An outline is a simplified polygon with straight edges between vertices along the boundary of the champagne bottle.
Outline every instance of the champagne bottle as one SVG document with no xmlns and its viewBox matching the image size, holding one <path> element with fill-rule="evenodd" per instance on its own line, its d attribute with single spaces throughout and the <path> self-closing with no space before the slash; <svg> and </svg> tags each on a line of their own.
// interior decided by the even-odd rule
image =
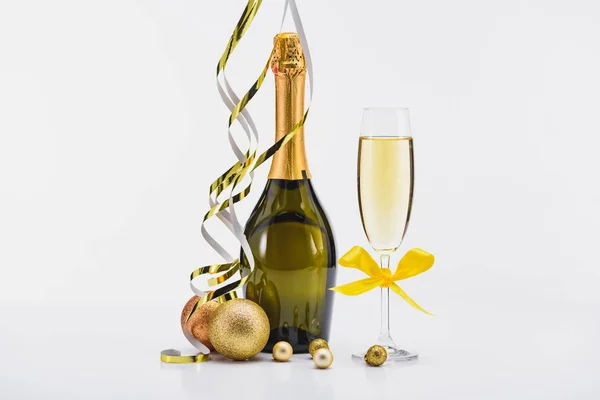
<svg viewBox="0 0 600 400">
<path fill-rule="evenodd" d="M 309 342 L 316 338 L 329 339 L 333 302 L 333 292 L 327 289 L 335 285 L 336 267 L 336 257 L 333 233 L 324 211 L 315 195 L 306 159 L 303 127 L 297 134 L 274 155 L 267 184 L 245 227 L 245 233 L 255 258 L 255 272 L 246 286 L 246 298 L 257 302 L 268 315 L 271 329 L 268 343 L 263 351 L 270 352 L 276 342 L 283 340 L 291 344 L 295 353 L 307 353 Z M 306 67 L 300 42 L 297 33 L 281 33 L 274 38 L 275 50 L 271 65 L 276 85 L 276 140 L 282 137 L 303 117 Z M 247 265 L 247 261 L 242 253 L 241 261 Z"/>
</svg>

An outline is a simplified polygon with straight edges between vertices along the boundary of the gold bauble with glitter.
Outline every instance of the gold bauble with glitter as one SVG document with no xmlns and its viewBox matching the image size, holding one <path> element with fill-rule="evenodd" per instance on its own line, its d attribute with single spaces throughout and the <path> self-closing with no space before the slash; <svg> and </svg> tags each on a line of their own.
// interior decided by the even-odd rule
<svg viewBox="0 0 600 400">
<path fill-rule="evenodd" d="M 333 355 L 331 351 L 327 348 L 322 348 L 315 351 L 313 355 L 313 362 L 316 367 L 320 369 L 325 369 L 330 367 L 333 362 Z"/>
<path fill-rule="evenodd" d="M 328 342 L 322 338 L 318 338 L 310 342 L 309 347 L 309 351 L 310 355 L 314 357 L 314 354 L 317 350 L 322 348 L 329 349 Z"/>
<path fill-rule="evenodd" d="M 370 347 L 364 357 L 364 361 L 368 364 L 374 366 L 379 366 L 385 363 L 387 359 L 387 353 L 386 349 L 382 346 L 378 345 L 375 345 Z"/>
<path fill-rule="evenodd" d="M 270 331 L 269 319 L 263 309 L 251 300 L 238 298 L 226 302 L 220 305 L 210 318 L 208 331 L 211 342 L 215 349 L 224 356 L 233 360 L 245 360 L 258 354 L 265 346 L 268 340 Z"/>
<path fill-rule="evenodd" d="M 188 316 L 199 298 L 198 296 L 193 296 L 185 305 L 181 314 L 181 326 L 183 330 L 185 325 L 188 331 L 199 341 L 212 351 L 215 350 L 210 340 L 208 330 L 209 320 L 214 311 L 219 307 L 219 303 L 215 301 L 210 301 L 199 306 L 188 321 Z"/>
<path fill-rule="evenodd" d="M 293 354 L 293 348 L 288 342 L 284 341 L 280 341 L 275 344 L 273 348 L 273 352 L 272 353 L 273 357 L 276 361 L 285 362 L 289 361 Z"/>
</svg>

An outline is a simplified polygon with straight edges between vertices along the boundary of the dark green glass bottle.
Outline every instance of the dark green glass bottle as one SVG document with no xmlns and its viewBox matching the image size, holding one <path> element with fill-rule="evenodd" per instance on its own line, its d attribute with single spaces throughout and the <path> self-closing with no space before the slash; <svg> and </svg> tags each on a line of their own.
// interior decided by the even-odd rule
<svg viewBox="0 0 600 400">
<path fill-rule="evenodd" d="M 295 353 L 306 353 L 311 340 L 318 338 L 329 340 L 334 292 L 327 290 L 335 285 L 336 255 L 333 234 L 326 216 L 315 194 L 310 178 L 304 147 L 304 134 L 302 130 L 274 156 L 267 185 L 248 221 L 245 230 L 255 261 L 255 271 L 246 287 L 246 297 L 258 303 L 268 315 L 271 327 L 270 339 L 263 351 L 270 352 L 277 341 L 285 340 L 291 344 Z M 276 135 L 278 139 L 284 136 L 303 115 L 304 105 L 305 64 L 298 36 L 294 33 L 285 33 L 276 36 L 274 57 L 272 63 L 276 84 Z M 242 253 L 242 262 L 247 265 L 247 261 Z"/>
</svg>

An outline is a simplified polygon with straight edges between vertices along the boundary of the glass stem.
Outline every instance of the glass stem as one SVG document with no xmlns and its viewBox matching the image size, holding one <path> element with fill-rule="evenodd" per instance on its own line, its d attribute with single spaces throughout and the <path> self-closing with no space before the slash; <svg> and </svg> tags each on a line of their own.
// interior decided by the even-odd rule
<svg viewBox="0 0 600 400">
<path fill-rule="evenodd" d="M 381 317 L 380 340 L 391 341 L 390 335 L 389 320 L 389 288 L 381 288 Z M 389 268 L 390 260 L 390 254 L 382 254 L 380 258 L 380 268 Z"/>
</svg>

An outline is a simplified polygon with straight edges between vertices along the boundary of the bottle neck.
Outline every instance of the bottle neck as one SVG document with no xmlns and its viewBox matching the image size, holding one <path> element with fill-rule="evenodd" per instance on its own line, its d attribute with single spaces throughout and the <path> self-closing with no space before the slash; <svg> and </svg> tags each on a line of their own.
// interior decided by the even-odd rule
<svg viewBox="0 0 600 400">
<path fill-rule="evenodd" d="M 298 121 L 303 117 L 304 109 L 305 73 L 293 74 L 275 74 L 276 92 L 276 140 L 279 140 L 287 134 Z M 302 180 L 303 176 L 302 171 L 306 171 L 306 177 L 310 179 L 311 175 L 308 166 L 305 152 L 304 135 L 304 127 L 302 127 L 290 141 L 280 148 L 278 152 L 274 155 L 268 179 Z"/>
</svg>

